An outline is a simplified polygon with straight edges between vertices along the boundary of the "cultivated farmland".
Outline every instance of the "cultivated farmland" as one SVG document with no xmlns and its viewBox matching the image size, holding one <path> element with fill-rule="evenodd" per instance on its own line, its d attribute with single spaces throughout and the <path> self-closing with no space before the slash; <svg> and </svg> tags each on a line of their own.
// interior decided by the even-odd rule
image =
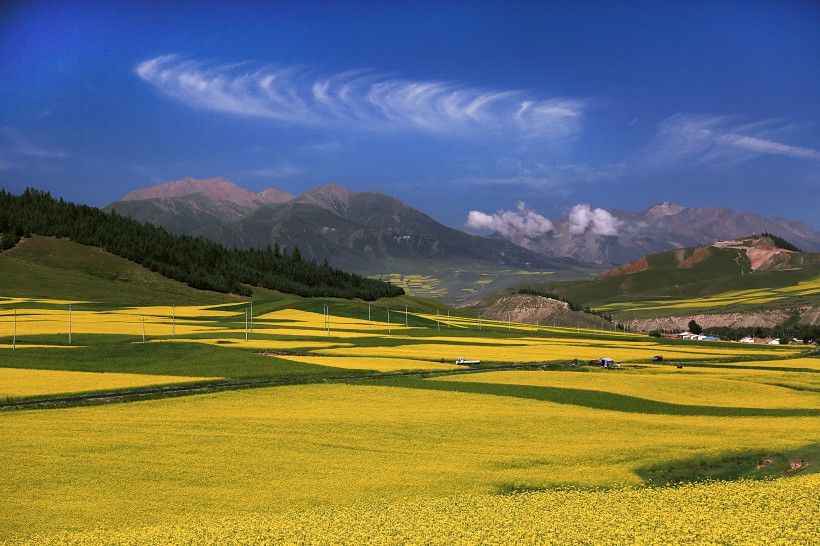
<svg viewBox="0 0 820 546">
<path fill-rule="evenodd" d="M 516 542 L 746 542 L 780 537 L 793 544 L 817 534 L 820 523 L 812 512 L 791 518 L 794 508 L 818 497 L 817 458 L 820 453 L 820 361 L 801 348 L 657 339 L 638 334 L 500 322 L 385 304 L 280 297 L 263 300 L 209 305 L 118 306 L 87 302 L 12 298 L 0 299 L 0 393 L 7 402 L 0 416 L 3 510 L 0 514 L 0 541 L 39 543 L 293 542 L 297 543 Z M 80 392 L 90 393 L 86 401 L 40 406 L 14 406 Z M 612 371 L 586 365 L 587 359 L 611 357 L 622 365 Z M 483 360 L 473 368 L 453 365 L 458 356 Z M 671 487 L 665 484 L 705 479 L 731 480 Z M 101 392 L 121 403 L 97 404 Z M 195 388 L 189 395 L 162 387 Z"/>
</svg>

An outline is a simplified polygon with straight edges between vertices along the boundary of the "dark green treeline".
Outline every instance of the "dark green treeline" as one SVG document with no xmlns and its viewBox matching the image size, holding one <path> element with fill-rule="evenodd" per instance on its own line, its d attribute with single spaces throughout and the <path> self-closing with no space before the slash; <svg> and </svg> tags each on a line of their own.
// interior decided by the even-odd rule
<svg viewBox="0 0 820 546">
<path fill-rule="evenodd" d="M 166 277 L 183 282 L 194 288 L 250 296 L 253 285 L 307 297 L 323 297 L 360 298 L 366 300 L 403 295 L 403 289 L 386 283 L 302 259 L 297 247 L 290 254 L 277 248 L 241 250 L 227 248 L 199 237 L 173 235 L 162 228 L 139 222 L 114 212 L 108 213 L 94 207 L 79 205 L 55 199 L 48 193 L 28 188 L 20 197 L 0 189 L 0 251 L 14 247 L 21 237 L 33 234 L 68 238 L 81 244 L 98 247 L 146 267 Z"/>
</svg>

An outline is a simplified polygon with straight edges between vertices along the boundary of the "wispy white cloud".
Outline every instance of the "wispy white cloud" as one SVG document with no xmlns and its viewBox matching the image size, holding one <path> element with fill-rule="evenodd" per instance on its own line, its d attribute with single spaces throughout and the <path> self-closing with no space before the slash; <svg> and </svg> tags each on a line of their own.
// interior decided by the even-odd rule
<svg viewBox="0 0 820 546">
<path fill-rule="evenodd" d="M 34 143 L 19 130 L 8 126 L 2 126 L 0 129 L 0 140 L 5 141 L 5 148 L 9 154 L 19 156 L 40 158 L 63 159 L 69 157 L 68 153 L 61 149 L 43 147 Z"/>
<path fill-rule="evenodd" d="M 553 164 L 538 162 L 523 162 L 519 160 L 506 160 L 495 166 L 500 173 L 494 176 L 483 175 L 464 179 L 464 183 L 468 185 L 493 186 L 516 186 L 542 190 L 549 189 L 555 191 L 565 190 L 576 184 L 591 183 L 614 180 L 623 175 L 626 170 L 626 164 L 609 164 L 601 166 L 595 166 L 583 163 Z"/>
<path fill-rule="evenodd" d="M 757 153 L 781 155 L 798 158 L 813 159 L 820 159 L 820 151 L 804 147 L 794 146 L 733 133 L 719 135 L 715 138 L 720 143 Z"/>
<path fill-rule="evenodd" d="M 326 141 L 322 142 L 314 143 L 303 146 L 303 149 L 308 151 L 322 153 L 326 153 L 335 152 L 341 150 L 343 147 L 341 143 L 337 141 Z"/>
<path fill-rule="evenodd" d="M 252 117 L 266 118 L 293 124 L 355 126 L 369 130 L 408 129 L 437 133 L 470 133 L 475 130 L 512 132 L 519 137 L 564 140 L 576 138 L 580 133 L 586 104 L 583 100 L 562 98 L 540 99 L 516 90 L 494 90 L 444 81 L 411 81 L 360 70 L 322 75 L 302 67 L 257 67 L 247 64 L 212 64 L 175 55 L 164 55 L 140 62 L 135 68 L 136 74 L 164 94 L 192 107 Z"/>
<path fill-rule="evenodd" d="M 775 155 L 803 159 L 820 160 L 820 151 L 809 148 L 789 145 L 763 137 L 774 122 L 767 121 L 738 126 L 733 124 L 729 117 L 687 114 L 677 114 L 661 122 L 653 142 L 644 151 L 645 157 L 651 163 L 664 164 L 680 161 L 697 162 L 701 163 L 712 162 L 731 164 L 741 163 L 762 155 Z"/>
<path fill-rule="evenodd" d="M 469 212 L 466 226 L 473 229 L 494 231 L 506 237 L 513 238 L 517 236 L 534 237 L 546 234 L 552 230 L 553 224 L 549 219 L 527 208 L 525 203 L 520 201 L 517 205 L 517 210 L 513 211 L 507 210 L 501 210 L 492 214 L 488 214 L 475 210 Z"/>
<path fill-rule="evenodd" d="M 252 169 L 246 170 L 245 173 L 251 176 L 266 178 L 283 178 L 304 173 L 305 169 L 292 164 L 286 161 L 285 163 L 271 167 L 266 168 Z"/>
</svg>

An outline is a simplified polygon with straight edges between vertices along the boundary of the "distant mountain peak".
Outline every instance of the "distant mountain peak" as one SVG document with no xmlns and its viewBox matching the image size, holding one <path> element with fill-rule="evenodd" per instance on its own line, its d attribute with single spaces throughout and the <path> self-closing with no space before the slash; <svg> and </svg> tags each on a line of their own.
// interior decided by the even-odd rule
<svg viewBox="0 0 820 546">
<path fill-rule="evenodd" d="M 295 196 L 287 191 L 273 188 L 268 188 L 257 194 L 258 198 L 265 203 L 284 203 L 292 200 Z"/>
<path fill-rule="evenodd" d="M 667 216 L 672 216 L 678 214 L 686 208 L 668 201 L 664 201 L 664 202 L 654 205 L 643 212 L 644 215 L 650 218 L 655 219 Z"/>
<path fill-rule="evenodd" d="M 124 196 L 120 201 L 136 201 L 141 200 L 184 197 L 196 194 L 203 194 L 212 200 L 229 202 L 242 206 L 253 206 L 259 199 L 257 195 L 221 177 L 206 179 L 188 178 L 166 183 L 143 189 L 133 191 Z"/>
<path fill-rule="evenodd" d="M 334 212 L 339 213 L 347 209 L 349 206 L 351 198 L 357 194 L 337 184 L 331 184 L 310 190 L 302 194 L 298 197 L 299 201 L 315 205 Z"/>
<path fill-rule="evenodd" d="M 169 182 L 146 188 L 133 191 L 124 196 L 120 201 L 137 201 L 157 199 L 178 199 L 196 195 L 202 195 L 215 202 L 232 204 L 245 208 L 255 208 L 264 203 L 283 203 L 291 200 L 295 197 L 287 191 L 271 188 L 256 194 L 220 177 L 205 179 L 198 179 L 189 177 L 181 180 Z"/>
</svg>

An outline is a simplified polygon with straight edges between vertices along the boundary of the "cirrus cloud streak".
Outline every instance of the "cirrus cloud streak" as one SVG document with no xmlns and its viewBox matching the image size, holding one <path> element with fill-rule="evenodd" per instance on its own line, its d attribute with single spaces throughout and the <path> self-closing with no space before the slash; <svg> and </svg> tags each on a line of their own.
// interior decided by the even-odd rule
<svg viewBox="0 0 820 546">
<path fill-rule="evenodd" d="M 175 55 L 163 55 L 140 62 L 135 68 L 136 74 L 163 94 L 191 107 L 294 124 L 322 126 L 353 126 L 368 130 L 414 130 L 435 133 L 469 133 L 476 130 L 510 133 L 524 138 L 554 140 L 571 140 L 580 135 L 585 104 L 583 100 L 562 98 L 540 99 L 515 90 L 494 90 L 444 81 L 412 81 L 359 70 L 319 75 L 313 70 L 295 66 L 277 67 L 272 66 L 254 67 L 249 64 L 211 64 Z"/>
<path fill-rule="evenodd" d="M 645 149 L 646 158 L 652 163 L 664 164 L 681 161 L 703 163 L 719 163 L 731 165 L 744 162 L 763 155 L 771 155 L 810 160 L 820 160 L 820 151 L 810 148 L 785 144 L 767 137 L 767 133 L 778 132 L 774 122 L 764 122 L 743 126 L 732 126 L 728 117 L 690 114 L 677 114 L 660 122 L 654 141 Z"/>
</svg>

